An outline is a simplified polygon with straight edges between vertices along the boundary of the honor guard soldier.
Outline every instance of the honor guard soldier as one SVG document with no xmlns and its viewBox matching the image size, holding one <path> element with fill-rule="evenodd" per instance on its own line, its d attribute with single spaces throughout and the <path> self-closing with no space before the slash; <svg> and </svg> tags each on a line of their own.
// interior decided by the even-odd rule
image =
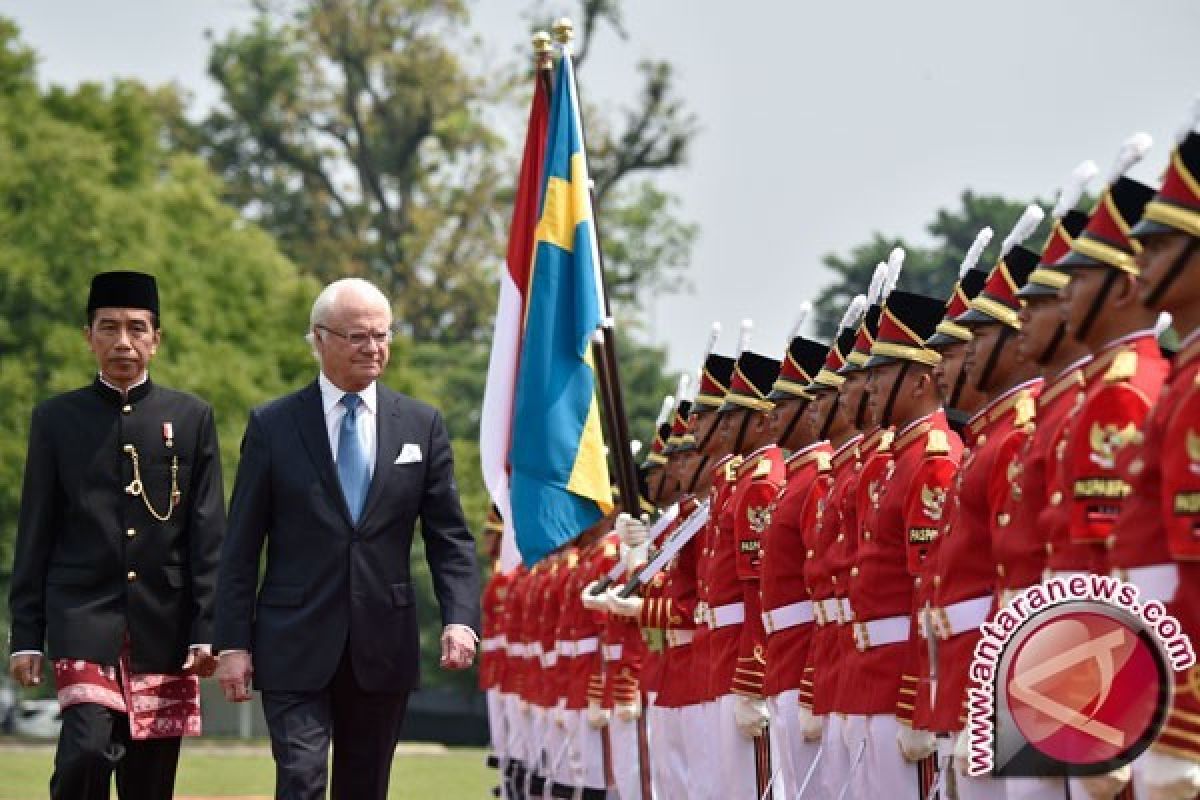
<svg viewBox="0 0 1200 800">
<path fill-rule="evenodd" d="M 761 691 L 764 658 L 753 650 L 753 635 L 744 635 L 747 625 L 761 625 L 757 588 L 762 515 L 766 506 L 757 490 L 747 499 L 756 470 L 762 466 L 768 477 L 782 475 L 782 454 L 775 447 L 752 453 L 772 404 L 765 398 L 778 374 L 779 361 L 741 347 L 724 401 L 718 412 L 714 455 L 721 454 L 727 459 L 717 465 L 722 474 L 714 482 L 707 553 L 704 560 L 706 619 L 710 631 L 709 694 L 715 704 L 712 717 L 720 767 L 719 792 L 722 797 L 762 797 L 770 785 L 769 745 L 763 735 L 769 716 Z M 741 523 L 753 515 L 754 526 Z M 745 345 L 748 325 L 742 330 Z"/>
<path fill-rule="evenodd" d="M 862 437 L 842 412 L 836 393 L 845 380 L 839 373 L 853 347 L 857 330 L 867 306 L 867 298 L 860 294 L 851 301 L 839 324 L 839 331 L 813 381 L 804 390 L 811 398 L 803 419 L 812 440 L 827 443 L 830 450 L 830 473 L 819 478 L 813 490 L 812 525 L 801 529 L 805 548 L 804 581 L 811 601 L 816 628 L 811 635 L 798 699 L 801 733 L 806 742 L 820 742 L 820 753 L 807 791 L 834 797 L 842 791 L 849 768 L 838 715 L 830 715 L 838 685 L 841 653 L 838 642 L 844 617 L 843 605 L 834 588 L 832 550 L 852 523 L 852 487 L 856 471 L 861 467 L 858 447 Z"/>
<path fill-rule="evenodd" d="M 1050 502 L 1068 505 L 1066 540 L 1054 542 L 1048 565 L 1057 572 L 1106 572 L 1106 543 L 1130 488 L 1118 467 L 1122 450 L 1139 436 L 1139 430 L 1166 377 L 1167 363 L 1159 348 L 1154 327 L 1156 312 L 1146 308 L 1139 299 L 1136 255 L 1142 246 L 1127 233 L 1138 221 L 1154 190 L 1123 174 L 1150 146 L 1149 136 L 1138 133 L 1122 147 L 1105 188 L 1085 228 L 1056 266 L 1071 277 L 1059 296 L 1068 334 L 1083 342 L 1095 355 L 1084 371 L 1083 401 L 1072 421 L 1069 437 L 1059 456 L 1063 486 Z"/>
<path fill-rule="evenodd" d="M 993 541 L 993 553 L 996 563 L 996 606 L 1006 606 L 1013 594 L 1040 582 L 1047 565 L 1047 530 L 1066 530 L 1065 504 L 1051 505 L 1051 493 L 1062 490 L 1057 474 L 1056 450 L 1067 436 L 1069 421 L 1083 382 L 1082 366 L 1091 358 L 1087 347 L 1073 337 L 1067 336 L 1057 300 L 1059 290 L 1067 284 L 1069 276 L 1052 266 L 1068 252 L 1072 242 L 1086 226 L 1087 214 L 1073 208 L 1098 170 L 1092 161 L 1084 161 L 1073 171 L 1070 182 L 1064 187 L 1052 214 L 1053 224 L 1037 265 L 1017 294 L 1022 301 L 1016 338 L 1017 349 L 1023 361 L 1036 365 L 1044 381 L 1036 402 L 1035 420 L 1026 423 L 1031 433 L 1015 464 L 1009 469 L 1007 497 L 1000 515 L 1006 523 L 1004 534 Z M 1062 795 L 1062 779 L 1046 779 L 1052 790 Z"/>
<path fill-rule="evenodd" d="M 1116 526 L 1114 544 L 1108 556 L 1115 575 L 1138 585 L 1142 600 L 1163 599 L 1194 645 L 1200 641 L 1200 378 L 1200 110 L 1197 104 L 1169 161 L 1162 187 L 1147 205 L 1131 236 L 1143 246 L 1137 256 L 1140 296 L 1150 310 L 1171 312 L 1181 342 L 1165 385 L 1145 425 L 1144 438 L 1126 467 L 1132 490 Z M 1135 783 L 1152 798 L 1188 798 L 1200 791 L 1200 665 L 1177 673 L 1173 702 L 1159 739 L 1134 763 Z"/>
<path fill-rule="evenodd" d="M 1014 338 L 1019 325 L 1021 302 L 1016 294 L 1038 262 L 1038 255 L 1016 244 L 1032 233 L 1044 215 L 1038 206 L 1029 206 L 1001 248 L 1001 256 L 982 291 L 971 302 L 968 311 L 953 320 L 972 334 L 965 360 L 966 379 L 987 402 L 965 424 L 965 448 L 946 514 L 950 522 L 939 530 L 932 567 L 922 575 L 931 585 L 925 594 L 932 602 L 916 609 L 921 644 L 936 639 L 936 661 L 929 674 L 937 676 L 934 706 L 929 722 L 931 731 L 960 739 L 956 752 L 965 752 L 966 703 L 968 676 L 981 625 L 988 620 L 994 604 L 996 570 L 992 553 L 994 539 L 1002 535 L 1009 521 L 1001 512 L 1009 491 L 1008 471 L 1024 446 L 1041 382 L 1034 367 L 1019 360 Z M 965 775 L 966 762 L 957 764 L 956 784 L 962 798 L 1004 796 L 1004 783 Z"/>
<path fill-rule="evenodd" d="M 768 438 L 791 453 L 785 463 L 785 483 L 770 502 L 762 536 L 761 601 L 766 663 L 763 693 L 768 701 L 771 720 L 772 760 L 779 775 L 777 783 L 784 798 L 797 796 L 819 750 L 816 742 L 806 742 L 800 727 L 799 698 L 811 635 L 815 627 L 812 605 L 803 576 L 807 550 L 802 534 L 815 520 L 816 494 L 826 491 L 832 450 L 828 442 L 818 441 L 810 427 L 802 422 L 810 397 L 805 391 L 823 365 L 828 346 L 797 335 L 792 337 L 779 374 L 768 398 L 775 405 L 770 415 Z"/>
<path fill-rule="evenodd" d="M 94 276 L 87 302 L 86 339 L 99 369 L 91 385 L 48 399 L 33 410 L 18 523 L 9 604 L 11 615 L 11 672 L 24 687 L 40 683 L 45 648 L 51 657 L 63 720 L 49 792 L 53 798 L 108 800 L 113 770 L 120 799 L 172 797 L 181 737 L 200 734 L 199 676 L 211 675 L 216 665 L 210 648 L 216 566 L 225 521 L 219 450 L 212 408 L 196 397 L 159 386 L 147 374 L 160 342 L 159 297 L 154 277 L 136 272 L 108 272 Z"/>
<path fill-rule="evenodd" d="M 854 659 L 863 681 L 863 691 L 853 696 L 854 706 L 847 709 L 856 719 L 851 745 L 856 749 L 848 780 L 861 796 L 877 796 L 886 793 L 917 796 L 917 769 L 906 763 L 896 743 L 901 723 L 897 716 L 903 669 L 910 640 L 914 580 L 942 516 L 961 454 L 961 442 L 949 428 L 932 372 L 941 357 L 925 345 L 943 316 L 944 302 L 908 292 L 894 291 L 887 298 L 868 365 L 870 402 L 882 425 L 896 427 L 891 456 L 878 492 L 868 507 L 855 567 L 851 570 L 848 595 L 854 619 L 850 626 L 859 655 Z"/>
<path fill-rule="evenodd" d="M 508 754 L 508 728 L 503 690 L 507 640 L 504 631 L 506 597 L 513 575 L 502 570 L 499 557 L 500 544 L 503 533 L 503 522 L 494 504 L 489 511 L 484 530 L 484 549 L 491 556 L 492 572 L 483 589 L 481 604 L 483 636 L 480 645 L 479 689 L 484 693 L 487 706 L 491 751 L 488 758 L 488 767 L 500 769 L 502 777 L 506 773 Z"/>
</svg>

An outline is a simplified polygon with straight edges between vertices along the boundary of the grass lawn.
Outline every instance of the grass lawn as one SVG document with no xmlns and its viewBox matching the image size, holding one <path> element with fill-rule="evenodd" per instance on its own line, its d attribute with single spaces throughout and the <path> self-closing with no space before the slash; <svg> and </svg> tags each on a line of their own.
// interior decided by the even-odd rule
<svg viewBox="0 0 1200 800">
<path fill-rule="evenodd" d="M 190 752 L 185 743 L 176 786 L 176 798 L 236 797 L 269 800 L 273 792 L 273 764 L 266 749 L 234 746 L 225 749 L 206 742 Z M 409 754 L 401 750 L 395 759 L 389 796 L 395 800 L 423 800 L 427 798 L 462 798 L 466 800 L 488 797 L 495 780 L 495 772 L 485 767 L 483 750 L 470 748 L 451 748 L 440 754 L 426 752 Z M 53 752 L 51 747 L 0 746 L 0 800 L 35 800 L 46 797 Z"/>
</svg>

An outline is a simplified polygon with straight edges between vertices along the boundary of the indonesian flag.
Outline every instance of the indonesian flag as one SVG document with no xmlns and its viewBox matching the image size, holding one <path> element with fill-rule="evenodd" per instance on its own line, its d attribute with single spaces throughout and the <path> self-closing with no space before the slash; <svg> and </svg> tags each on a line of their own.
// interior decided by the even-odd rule
<svg viewBox="0 0 1200 800">
<path fill-rule="evenodd" d="M 504 526 L 500 551 L 500 569 L 507 574 L 521 562 L 514 533 L 510 497 L 510 475 L 508 459 L 512 430 L 514 399 L 527 290 L 534 253 L 535 232 L 540 212 L 540 199 L 547 138 L 548 106 L 546 94 L 535 80 L 535 84 L 508 242 L 506 269 L 502 271 L 497 312 L 483 402 L 480 427 L 482 472 L 486 487 L 503 518 Z"/>
</svg>

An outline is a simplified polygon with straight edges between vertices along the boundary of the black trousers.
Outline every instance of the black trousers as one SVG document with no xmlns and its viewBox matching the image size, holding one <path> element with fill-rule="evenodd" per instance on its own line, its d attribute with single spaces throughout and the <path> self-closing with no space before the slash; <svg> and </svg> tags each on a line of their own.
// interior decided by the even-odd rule
<svg viewBox="0 0 1200 800">
<path fill-rule="evenodd" d="M 83 703 L 64 708 L 49 793 L 54 800 L 109 800 L 111 778 L 115 770 L 119 800 L 172 800 L 181 742 L 180 737 L 132 741 L 127 715 L 95 704 Z"/>
<path fill-rule="evenodd" d="M 325 800 L 328 755 L 331 742 L 333 746 L 331 800 L 386 800 L 393 757 L 408 699 L 407 693 L 374 693 L 365 691 L 356 683 L 348 647 L 342 657 L 330 685 L 316 692 L 262 691 L 262 697 L 276 768 L 276 799 L 281 800 Z"/>
</svg>

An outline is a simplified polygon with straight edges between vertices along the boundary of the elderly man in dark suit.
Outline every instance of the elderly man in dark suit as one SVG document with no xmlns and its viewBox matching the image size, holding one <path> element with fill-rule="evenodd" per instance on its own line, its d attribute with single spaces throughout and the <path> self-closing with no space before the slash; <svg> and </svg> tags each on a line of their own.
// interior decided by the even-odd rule
<svg viewBox="0 0 1200 800">
<path fill-rule="evenodd" d="M 327 286 L 313 305 L 309 338 L 321 367 L 318 379 L 301 390 L 252 411 L 242 445 L 219 574 L 215 644 L 221 656 L 217 675 L 228 700 L 249 700 L 250 680 L 261 690 L 276 764 L 277 798 L 325 798 L 329 745 L 333 744 L 332 798 L 385 799 L 393 754 L 409 693 L 418 680 L 418 628 L 409 559 L 415 524 L 419 518 L 444 626 L 441 642 L 442 668 L 463 669 L 472 664 L 477 640 L 479 587 L 474 541 L 465 524 L 456 489 L 450 443 L 440 412 L 376 382 L 387 363 L 392 333 L 390 303 L 376 287 L 361 279 L 344 279 Z M 259 588 L 259 562 L 266 545 L 265 571 Z"/>
</svg>

